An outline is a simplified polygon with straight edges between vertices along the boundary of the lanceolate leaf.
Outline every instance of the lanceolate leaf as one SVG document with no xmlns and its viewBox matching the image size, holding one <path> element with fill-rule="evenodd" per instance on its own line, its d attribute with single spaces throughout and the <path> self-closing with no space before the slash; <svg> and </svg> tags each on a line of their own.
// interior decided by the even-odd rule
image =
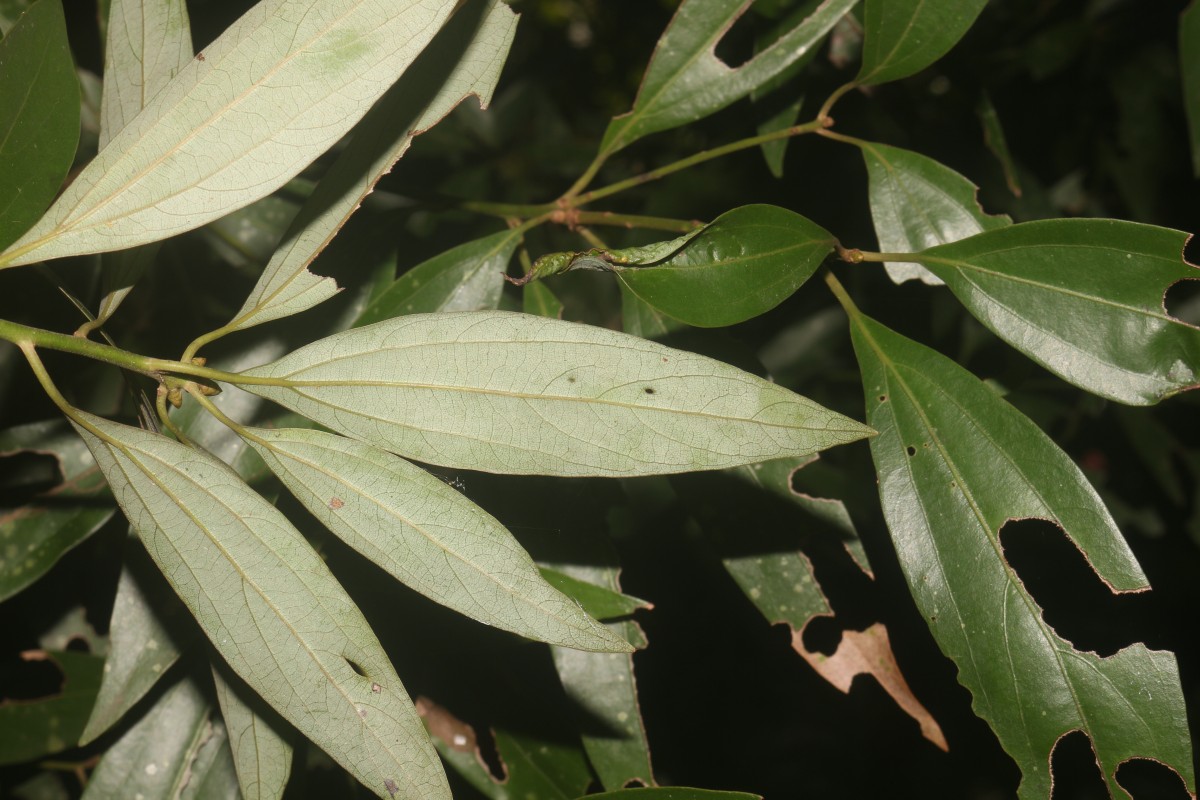
<svg viewBox="0 0 1200 800">
<path fill-rule="evenodd" d="M 863 16 L 864 38 L 862 50 L 862 65 L 856 81 L 861 84 L 871 85 L 897 80 L 916 73 L 938 60 L 955 45 L 971 26 L 988 0 L 866 0 Z"/>
<path fill-rule="evenodd" d="M 724 108 L 773 78 L 809 51 L 858 0 L 826 0 L 807 18 L 740 67 L 733 70 L 715 55 L 716 45 L 751 4 L 751 0 L 685 0 L 657 45 L 631 112 L 612 120 L 601 143 L 601 155 L 610 155 L 643 136 L 691 122 Z"/>
<path fill-rule="evenodd" d="M 1197 385 L 1200 363 L 1200 330 L 1168 316 L 1162 300 L 1168 287 L 1178 280 L 1200 277 L 1181 257 L 1187 234 L 1167 229 L 1116 220 L 1062 219 L 1019 224 L 921 252 L 918 260 L 944 281 L 970 312 L 1000 337 L 1064 379 L 1096 394 L 1129 404 L 1146 405 Z"/>
<path fill-rule="evenodd" d="M 0 43 L 0 188 L 0 249 L 10 245 L 38 220 L 58 191 L 72 163 L 79 137 L 80 113 L 79 86 L 69 48 L 61 0 L 41 0 L 29 7 Z"/>
<path fill-rule="evenodd" d="M 516 16 L 501 0 L 473 0 L 461 8 L 405 73 L 363 120 L 350 143 L 320 183 L 282 241 L 251 294 L 228 327 L 234 331 L 306 309 L 330 297 L 337 289 L 333 279 L 317 277 L 306 269 L 368 195 L 379 180 L 407 150 L 415 136 L 436 124 L 467 96 L 476 95 L 484 108 L 489 102 L 515 32 Z M 495 293 L 499 295 L 501 276 L 494 275 Z M 465 310 L 466 305 L 447 310 Z"/>
<path fill-rule="evenodd" d="M 408 271 L 371 302 L 354 324 L 359 326 L 406 314 L 445 311 L 469 311 L 493 309 L 498 305 L 504 283 L 504 271 L 515 249 L 521 240 L 521 234 L 514 231 L 503 231 L 457 246 L 420 264 Z"/>
<path fill-rule="evenodd" d="M 229 739 L 229 744 L 243 800 L 277 800 L 282 797 L 291 771 L 293 749 L 274 727 L 271 720 L 266 718 L 240 695 L 248 690 L 243 686 L 232 686 L 219 669 L 214 667 L 212 671 L 218 700 Z M 284 724 L 275 717 L 275 725 Z"/>
<path fill-rule="evenodd" d="M 244 372 L 247 388 L 335 430 L 430 464 L 495 472 L 576 476 L 623 476 L 715 468 L 810 452 L 866 437 L 871 430 L 776 385 L 719 362 L 618 333 L 569 322 L 496 311 L 406 316 L 334 335 L 299 350 L 271 364 Z"/>
<path fill-rule="evenodd" d="M 262 0 L 193 60 L 92 161 L 31 231 L 0 259 L 6 267 L 70 255 L 108 251 L 156 241 L 198 226 L 273 192 L 343 136 L 419 54 L 456 6 L 454 0 L 407 0 L 384 4 L 355 0 Z"/>
<path fill-rule="evenodd" d="M 994 216 L 983 213 L 976 197 L 977 187 L 956 172 L 931 159 L 911 151 L 879 144 L 863 142 L 861 146 L 869 177 L 869 200 L 876 233 L 881 251 L 908 253 L 959 240 L 984 231 L 1006 226 L 1012 222 L 1005 216 Z M 885 262 L 888 274 L 896 284 L 915 278 L 933 286 L 943 282 L 918 264 L 907 262 Z"/>
<path fill-rule="evenodd" d="M 1179 26 L 1179 46 L 1184 108 L 1187 118 L 1190 136 L 1193 167 L 1193 173 L 1200 177 L 1200 3 L 1193 1 L 1181 16 Z"/>
<path fill-rule="evenodd" d="M 229 467 L 206 454 L 152 433 L 79 412 L 75 424 L 96 457 L 122 507 L 158 565 L 220 653 L 241 677 L 282 715 L 380 797 L 449 798 L 444 775 L 404 689 L 366 621 L 317 554 L 281 513 L 246 486 Z"/>
<path fill-rule="evenodd" d="M 591 651 L 627 652 L 630 646 L 586 614 L 577 603 L 548 584 L 524 549 L 500 523 L 445 482 L 401 458 L 361 442 L 318 431 L 248 429 L 245 438 L 308 510 L 344 541 L 411 588 L 478 621 L 545 642 Z"/>
<path fill-rule="evenodd" d="M 631 615 L 636 609 L 653 608 L 651 603 L 622 593 L 616 588 L 607 588 L 587 580 L 581 579 L 551 568 L 541 567 L 540 571 L 543 577 L 555 588 L 577 601 L 587 613 L 599 620 L 607 620 Z"/>
<path fill-rule="evenodd" d="M 1111 791 L 1118 795 L 1115 774 L 1120 763 L 1134 757 L 1153 758 L 1179 771 L 1191 791 L 1195 790 L 1189 737 L 1175 656 L 1134 643 L 1108 658 L 1077 650 L 1055 633 L 1003 555 L 999 531 L 1008 520 L 1035 518 L 1054 522 L 1086 556 L 1100 577 L 1117 593 L 1147 590 L 1146 579 L 1101 501 L 1073 462 L 1036 426 L 969 373 L 946 358 L 891 331 L 852 309 L 852 337 L 863 372 L 870 420 L 882 432 L 871 444 L 886 519 L 911 591 L 941 648 L 959 667 L 959 680 L 972 692 L 975 711 L 988 722 L 1022 771 L 1021 797 L 1050 796 L 1049 756 L 1059 738 L 1076 729 L 1088 734 Z"/>
</svg>

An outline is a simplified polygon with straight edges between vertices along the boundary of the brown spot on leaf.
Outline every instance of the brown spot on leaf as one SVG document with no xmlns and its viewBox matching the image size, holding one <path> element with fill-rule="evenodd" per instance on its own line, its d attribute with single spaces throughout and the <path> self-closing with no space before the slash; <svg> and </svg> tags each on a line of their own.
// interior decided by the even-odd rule
<svg viewBox="0 0 1200 800">
<path fill-rule="evenodd" d="M 394 780 L 390 779 L 385 779 L 384 784 L 386 790 L 388 791 L 390 796 L 394 797 L 398 791 L 398 786 Z"/>
<path fill-rule="evenodd" d="M 196 57 L 198 61 L 203 62 L 206 60 L 205 55 L 203 52 L 199 52 Z"/>
<path fill-rule="evenodd" d="M 360 717 L 365 719 L 367 716 L 367 710 L 360 706 L 357 710 Z"/>
<path fill-rule="evenodd" d="M 373 693 L 377 694 L 381 693 L 381 688 L 380 684 L 376 683 L 372 683 L 371 689 Z"/>
<path fill-rule="evenodd" d="M 337 497 L 332 497 L 329 502 L 329 507 L 334 510 L 341 509 L 344 505 L 344 501 Z"/>
<path fill-rule="evenodd" d="M 454 750 L 461 752 L 478 752 L 476 733 L 470 725 L 460 720 L 449 711 L 425 697 L 418 697 L 415 704 L 417 712 L 424 720 L 431 735 L 440 740 Z"/>
</svg>

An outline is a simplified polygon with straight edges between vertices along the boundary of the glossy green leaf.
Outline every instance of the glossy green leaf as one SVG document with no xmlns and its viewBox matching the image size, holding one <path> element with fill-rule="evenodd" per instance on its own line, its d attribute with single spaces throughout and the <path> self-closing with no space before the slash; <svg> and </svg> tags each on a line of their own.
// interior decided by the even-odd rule
<svg viewBox="0 0 1200 800">
<path fill-rule="evenodd" d="M 976 196 L 977 187 L 958 173 L 931 159 L 914 152 L 880 144 L 863 142 L 861 146 L 868 173 L 870 206 L 880 250 L 887 252 L 910 253 L 969 237 L 975 234 L 1012 224 L 1008 217 L 988 215 L 980 207 Z M 886 271 L 896 284 L 915 278 L 932 285 L 940 285 L 942 281 L 920 265 L 909 262 L 885 262 Z"/>
<path fill-rule="evenodd" d="M 73 162 L 79 137 L 80 94 L 67 36 L 61 0 L 41 0 L 28 8 L 0 43 L 0 187 L 6 187 L 0 197 L 0 249 L 8 246 L 35 224 L 57 194 Z"/>
<path fill-rule="evenodd" d="M 579 603 L 588 614 L 599 620 L 607 620 L 631 615 L 635 610 L 652 608 L 652 604 L 638 598 L 624 594 L 615 588 L 608 588 L 590 580 L 578 578 L 556 569 L 541 567 L 540 571 L 543 577 L 554 587 Z"/>
<path fill-rule="evenodd" d="M 219 669 L 212 670 L 217 696 L 228 737 L 241 797 L 245 800 L 279 800 L 283 795 L 291 771 L 293 751 L 292 747 L 275 727 L 284 724 L 279 718 L 269 719 L 256 708 L 253 701 L 247 702 L 241 695 L 249 690 L 244 685 L 232 686 Z"/>
<path fill-rule="evenodd" d="M 185 0 L 110 0 L 107 29 L 99 146 L 102 150 L 194 56 Z"/>
<path fill-rule="evenodd" d="M 647 246 L 619 250 L 556 254 L 538 259 L 529 275 L 535 279 L 575 269 L 612 271 L 625 286 L 648 304 L 681 322 L 701 327 L 717 327 L 739 323 L 770 310 L 796 291 L 817 269 L 836 244 L 833 236 L 807 219 L 786 209 L 767 205 L 749 205 L 730 210 L 705 227 L 676 239 Z"/>
<path fill-rule="evenodd" d="M 55 457 L 63 481 L 19 508 L 0 510 L 0 601 L 12 596 L 41 578 L 65 554 L 98 530 L 111 518 L 116 509 L 108 498 L 107 485 L 89 452 L 60 420 L 23 425 L 0 432 L 0 457 L 22 451 L 44 453 Z"/>
<path fill-rule="evenodd" d="M 21 657 L 27 661 L 46 660 L 56 665 L 62 672 L 61 688 L 51 696 L 32 700 L 3 700 L 0 704 L 0 765 L 20 763 L 63 751 L 74 746 L 85 723 L 99 686 L 103 659 L 96 655 L 71 651 L 55 652 L 37 650 L 24 652 Z"/>
<path fill-rule="evenodd" d="M 618 282 L 621 292 L 622 314 L 622 329 L 628 334 L 648 339 L 657 339 L 684 328 L 684 324 L 666 315 L 640 298 L 622 282 Z"/>
<path fill-rule="evenodd" d="M 246 429 L 246 439 L 303 505 L 338 537 L 405 584 L 437 602 L 481 622 L 540 641 L 591 651 L 627 652 L 630 646 L 587 615 L 577 603 L 551 586 L 541 576 L 529 555 L 498 521 L 451 486 L 412 463 L 368 444 L 319 431 Z"/>
<path fill-rule="evenodd" d="M 354 324 L 360 326 L 407 314 L 446 311 L 470 311 L 494 309 L 498 305 L 504 282 L 503 275 L 509 261 L 522 236 L 518 231 L 506 230 L 457 246 L 410 269 L 370 303 Z"/>
<path fill-rule="evenodd" d="M 158 681 L 177 660 L 183 647 L 191 643 L 194 629 L 186 618 L 181 618 L 182 606 L 153 566 L 144 550 L 137 541 L 127 542 L 126 561 L 118 582 L 109 628 L 110 643 L 99 691 L 79 743 L 87 744 L 102 734 L 125 715 Z"/>
<path fill-rule="evenodd" d="M 357 128 L 353 138 L 315 190 L 266 267 L 254 289 L 227 328 L 236 330 L 302 311 L 332 296 L 337 290 L 334 280 L 309 273 L 308 267 L 411 144 L 413 137 L 436 124 L 468 96 L 475 95 L 483 108 L 489 102 L 515 32 L 516 17 L 502 0 L 473 0 L 463 6 Z M 459 306 L 450 301 L 450 310 L 484 307 L 477 296 L 462 297 Z M 480 296 L 487 293 L 488 276 L 469 282 Z M 493 292 L 499 294 L 501 277 L 495 275 Z M 464 286 L 463 295 L 472 295 L 471 289 Z"/>
<path fill-rule="evenodd" d="M 588 795 L 586 800 L 763 800 L 760 795 L 729 791 L 718 791 L 685 787 L 647 787 L 621 790 Z"/>
<path fill-rule="evenodd" d="M 750 0 L 685 0 L 658 43 L 631 111 L 612 120 L 605 133 L 600 149 L 601 156 L 608 156 L 644 136 L 691 122 L 715 112 L 748 95 L 751 91 L 775 77 L 814 48 L 839 19 L 854 6 L 857 0 L 826 0 L 810 15 L 744 64 L 732 70 L 715 55 L 715 48 L 732 25 L 751 5 Z"/>
<path fill-rule="evenodd" d="M 0 0 L 0 36 L 6 35 L 16 23 L 22 13 L 32 4 L 32 0 Z"/>
<path fill-rule="evenodd" d="M 971 374 L 943 356 L 897 334 L 852 310 L 852 339 L 862 368 L 870 420 L 881 432 L 871 443 L 885 516 L 912 595 L 943 651 L 958 665 L 960 682 L 972 692 L 975 712 L 987 721 L 1022 771 L 1021 797 L 1051 796 L 1050 754 L 1060 737 L 1076 729 L 1088 735 L 1112 794 L 1120 792 L 1114 776 L 1119 765 L 1132 757 L 1152 758 L 1178 770 L 1193 793 L 1195 789 L 1190 743 L 1175 657 L 1135 643 L 1108 657 L 1078 651 L 1055 633 L 1005 558 L 999 532 L 1008 520 L 1037 518 L 1054 522 L 1087 558 L 1099 577 L 1115 592 L 1138 592 L 1149 588 L 1141 569 L 1096 493 L 1069 457 L 1029 420 Z"/>
<path fill-rule="evenodd" d="M 1193 169 L 1194 175 L 1200 177 L 1200 3 L 1193 1 L 1180 16 L 1179 31 L 1180 72 L 1182 80 L 1184 109 L 1186 114 L 1190 139 Z"/>
<path fill-rule="evenodd" d="M 1146 405 L 1197 385 L 1200 365 L 1200 330 L 1169 317 L 1163 304 L 1165 290 L 1177 280 L 1200 277 L 1200 273 L 1182 259 L 1186 233 L 1116 220 L 1060 219 L 1015 225 L 919 253 L 919 261 L 946 283 L 968 310 L 1000 337 L 1057 375 L 1095 394 L 1129 404 Z"/>
<path fill-rule="evenodd" d="M 776 385 L 719 362 L 623 334 L 573 323 L 499 311 L 407 316 L 336 334 L 296 351 L 275 362 L 243 373 L 248 390 L 277 402 L 335 430 L 426 463 L 495 472 L 574 476 L 656 474 L 730 466 L 793 454 L 804 454 L 866 437 L 871 430 Z"/>
<path fill-rule="evenodd" d="M 966 34 L 988 0 L 866 0 L 863 15 L 864 39 L 862 49 L 862 64 L 855 82 L 866 85 L 880 84 L 913 75 L 941 58 Z"/>
<path fill-rule="evenodd" d="M 449 798 L 444 775 L 397 675 L 362 615 L 309 544 L 280 512 L 245 485 L 231 468 L 211 456 L 155 434 L 78 412 L 76 427 L 91 448 L 125 512 L 158 565 L 214 645 L 238 675 L 283 716 L 380 797 Z"/>
<path fill-rule="evenodd" d="M 275 191 L 347 133 L 418 55 L 455 8 L 454 0 L 410 1 L 383 4 L 352 0 L 327 0 L 318 4 L 301 0 L 262 0 L 191 61 L 88 165 L 38 223 L 0 259 L 2 267 L 73 255 L 104 252 L 159 240 L 199 226 Z"/>
</svg>

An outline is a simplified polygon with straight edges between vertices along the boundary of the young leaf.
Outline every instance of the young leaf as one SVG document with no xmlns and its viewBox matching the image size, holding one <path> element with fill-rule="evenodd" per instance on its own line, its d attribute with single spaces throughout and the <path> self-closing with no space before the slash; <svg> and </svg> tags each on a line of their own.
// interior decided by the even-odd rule
<svg viewBox="0 0 1200 800">
<path fill-rule="evenodd" d="M 1167 315 L 1163 302 L 1166 289 L 1178 280 L 1200 277 L 1199 273 L 1181 257 L 1187 234 L 1167 229 L 1116 220 L 1062 219 L 1025 223 L 983 233 L 958 242 L 929 249 L 917 256 L 923 265 L 944 281 L 971 313 L 1004 340 L 1061 377 L 1093 393 L 1131 405 L 1148 405 L 1197 385 L 1200 356 L 1200 330 Z"/>
<path fill-rule="evenodd" d="M 143 697 L 178 659 L 182 647 L 190 643 L 194 637 L 194 627 L 178 617 L 183 608 L 154 569 L 139 541 L 128 541 L 126 551 L 126 562 L 119 578 L 109 629 L 110 645 L 98 694 L 90 715 L 79 741 L 81 745 L 88 744 L 106 731 Z"/>
<path fill-rule="evenodd" d="M 80 116 L 80 94 L 67 36 L 61 0 L 40 0 L 28 8 L 0 43 L 0 187 L 6 187 L 0 199 L 0 250 L 8 246 L 34 225 L 56 195 L 74 159 L 79 136 Z"/>
<path fill-rule="evenodd" d="M 243 483 L 232 469 L 212 456 L 152 433 L 76 411 L 75 426 L 96 457 L 124 511 L 158 565 L 214 645 L 238 675 L 283 716 L 380 797 L 449 798 L 443 772 L 398 677 L 362 615 L 317 554 L 281 513 Z"/>
<path fill-rule="evenodd" d="M 62 671 L 62 681 L 60 690 L 44 698 L 17 701 L 6 699 L 0 702 L 0 765 L 20 763 L 62 751 L 75 746 L 99 687 L 103 659 L 95 655 L 67 650 L 59 652 L 28 650 L 19 655 L 25 661 L 50 661 Z"/>
<path fill-rule="evenodd" d="M 630 646 L 586 614 L 579 605 L 546 582 L 525 550 L 499 522 L 452 487 L 414 464 L 364 443 L 319 431 L 246 429 L 245 438 L 302 504 L 337 536 L 412 589 L 475 620 L 540 641 L 591 651 L 628 652 Z"/>
<path fill-rule="evenodd" d="M 493 309 L 498 305 L 503 287 L 504 270 L 523 235 L 511 230 L 506 230 L 457 246 L 410 269 L 370 303 L 355 322 L 356 327 L 407 314 L 444 311 L 469 311 Z"/>
<path fill-rule="evenodd" d="M 397 83 L 380 100 L 355 131 L 353 139 L 316 188 L 264 270 L 258 283 L 226 329 L 239 330 L 306 309 L 332 296 L 338 289 L 332 279 L 315 276 L 307 268 L 410 145 L 414 136 L 432 127 L 468 96 L 475 95 L 483 108 L 489 102 L 516 29 L 516 15 L 500 0 L 474 0 L 458 10 Z M 495 275 L 495 294 L 499 294 L 501 276 Z"/>
<path fill-rule="evenodd" d="M 103 252 L 156 241 L 199 226 L 273 192 L 341 138 L 413 61 L 454 9 L 454 1 L 371 3 L 361 0 L 262 0 L 193 60 L 89 164 L 38 223 L 0 258 L 0 267 L 81 254 Z"/>
<path fill-rule="evenodd" d="M 249 690 L 243 685 L 233 687 L 215 664 L 212 672 L 218 700 L 225 725 L 241 795 L 244 800 L 278 800 L 282 797 L 291 771 L 293 751 L 291 745 L 275 730 L 275 725 L 286 724 L 276 718 L 273 724 L 240 695 Z"/>
<path fill-rule="evenodd" d="M 866 0 L 863 15 L 864 39 L 862 49 L 862 64 L 855 82 L 865 85 L 873 85 L 901 79 L 916 73 L 938 60 L 958 42 L 971 26 L 988 0 Z"/>
<path fill-rule="evenodd" d="M 1181 15 L 1179 26 L 1179 53 L 1183 92 L 1183 103 L 1189 130 L 1194 175 L 1200 177 L 1200 3 L 1193 1 Z"/>
<path fill-rule="evenodd" d="M 63 481 L 18 508 L 0 510 L 0 540 L 6 543 L 0 554 L 0 601 L 13 596 L 42 577 L 68 552 L 102 527 L 115 512 L 102 476 L 89 452 L 60 421 L 38 422 L 0 431 L 0 457 L 23 451 L 44 453 L 55 456 Z"/>
<path fill-rule="evenodd" d="M 850 309 L 852 338 L 863 372 L 870 421 L 882 432 L 871 444 L 885 516 L 910 589 L 941 648 L 959 666 L 959 681 L 972 692 L 975 711 L 988 722 L 1022 771 L 1021 797 L 1050 796 L 1049 756 L 1059 738 L 1076 729 L 1088 735 L 1111 792 L 1120 792 L 1114 776 L 1120 764 L 1135 757 L 1153 758 L 1178 770 L 1191 792 L 1196 786 L 1175 656 L 1134 643 L 1108 658 L 1077 650 L 1055 633 L 1004 557 L 999 531 L 1008 520 L 1036 518 L 1055 522 L 1088 559 L 1099 576 L 1115 592 L 1145 591 L 1146 579 L 1097 494 L 1068 456 L 1029 420 L 971 374 L 943 356 L 897 334 Z"/>
<path fill-rule="evenodd" d="M 719 362 L 618 333 L 575 323 L 497 311 L 407 316 L 336 334 L 296 351 L 271 364 L 245 371 L 243 387 L 338 431 L 429 464 L 494 472 L 575 476 L 623 476 L 709 469 L 810 452 L 870 436 L 870 429 L 776 385 Z"/>
<path fill-rule="evenodd" d="M 782 72 L 812 49 L 837 21 L 853 7 L 858 0 L 826 0 L 808 17 L 740 67 L 733 70 L 716 56 L 715 47 L 734 23 L 751 6 L 751 0 L 685 0 L 658 43 L 631 111 L 612 120 L 605 133 L 600 149 L 601 155 L 607 157 L 646 135 L 692 122 L 726 107 Z"/>
<path fill-rule="evenodd" d="M 977 187 L 958 173 L 933 160 L 914 152 L 879 144 L 863 142 L 861 146 L 869 177 L 869 202 L 880 249 L 885 252 L 913 252 L 966 238 L 975 234 L 1012 224 L 1008 217 L 988 215 L 980 207 L 976 196 Z M 908 262 L 885 262 L 886 269 L 895 284 L 916 278 L 930 285 L 941 285 L 942 281 L 920 265 Z"/>
</svg>

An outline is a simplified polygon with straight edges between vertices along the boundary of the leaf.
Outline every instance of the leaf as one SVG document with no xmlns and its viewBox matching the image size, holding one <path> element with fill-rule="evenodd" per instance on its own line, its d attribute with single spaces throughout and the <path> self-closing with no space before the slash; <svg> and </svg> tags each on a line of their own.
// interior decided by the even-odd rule
<svg viewBox="0 0 1200 800">
<path fill-rule="evenodd" d="M 0 268 L 72 255 L 109 251 L 160 240 L 199 226 L 275 191 L 341 138 L 413 61 L 454 9 L 451 0 L 378 4 L 355 0 L 326 0 L 318 4 L 296 0 L 262 0 L 178 73 L 78 176 L 41 220 L 0 261 Z"/>
<path fill-rule="evenodd" d="M 556 319 L 561 319 L 563 315 L 563 304 L 550 288 L 541 282 L 527 283 L 523 288 L 523 309 L 524 313 Z"/>
<path fill-rule="evenodd" d="M 90 743 L 110 728 L 138 703 L 177 660 L 183 647 L 191 644 L 194 629 L 178 616 L 182 608 L 153 567 L 140 543 L 131 540 L 127 545 L 125 563 L 119 578 L 109 628 L 110 643 L 99 690 L 89 718 L 79 739 L 81 746 Z"/>
<path fill-rule="evenodd" d="M 320 183 L 282 241 L 247 300 L 226 329 L 239 330 L 306 309 L 332 296 L 338 290 L 333 279 L 318 277 L 307 269 L 374 187 L 408 149 L 414 137 L 436 124 L 468 96 L 475 95 L 483 108 L 488 105 L 515 32 L 516 16 L 501 0 L 473 0 L 458 10 L 403 76 L 364 119 L 350 143 Z M 499 292 L 500 278 L 497 274 L 495 292 Z"/>
<path fill-rule="evenodd" d="M 364 443 L 319 431 L 246 429 L 244 436 L 299 501 L 339 538 L 405 584 L 429 598 L 481 622 L 540 641 L 593 651 L 628 652 L 630 646 L 587 615 L 577 603 L 552 587 L 541 576 L 529 555 L 500 523 L 452 487 L 414 464 Z"/>
<path fill-rule="evenodd" d="M 586 800 L 763 800 L 761 795 L 730 791 L 717 791 L 684 787 L 647 787 L 621 790 L 588 795 Z"/>
<path fill-rule="evenodd" d="M 758 135 L 765 135 L 789 128 L 797 124 L 804 98 L 800 97 L 757 126 Z M 781 179 L 784 173 L 784 161 L 787 147 L 788 139 L 779 139 L 765 142 L 760 147 L 769 170 L 773 177 Z"/>
<path fill-rule="evenodd" d="M 876 85 L 913 75 L 941 58 L 966 34 L 988 0 L 866 0 L 863 15 L 864 39 L 862 49 L 862 64 L 855 82 L 862 85 Z"/>
<path fill-rule="evenodd" d="M 1153 226 L 1115 220 L 1059 219 L 1013 225 L 925 251 L 918 256 L 921 263 L 942 279 L 971 313 L 998 336 L 1062 378 L 1100 396 L 1133 405 L 1148 405 L 1197 385 L 1200 360 L 1200 330 L 1167 315 L 1163 302 L 1165 290 L 1178 280 L 1200 277 L 1196 270 L 1181 258 L 1187 234 Z"/>
<path fill-rule="evenodd" d="M 23 425 L 0 432 L 0 457 L 19 452 L 36 452 L 55 456 L 63 482 L 36 496 L 22 507 L 0 511 L 0 540 L 5 543 L 0 553 L 0 601 L 11 597 L 41 578 L 68 552 L 101 528 L 112 516 L 115 510 L 107 498 L 107 485 L 87 450 L 60 420 Z"/>
<path fill-rule="evenodd" d="M 726 107 L 782 72 L 816 45 L 841 17 L 852 8 L 857 0 L 826 0 L 809 16 L 743 65 L 733 70 L 716 56 L 715 47 L 734 23 L 751 5 L 750 0 L 685 0 L 659 41 L 631 111 L 610 121 L 600 147 L 601 157 L 607 157 L 644 136 L 692 122 Z"/>
<path fill-rule="evenodd" d="M 885 252 L 908 253 L 959 240 L 983 231 L 1004 227 L 1012 222 L 1006 217 L 985 214 L 977 201 L 977 187 L 958 173 L 933 160 L 914 152 L 875 143 L 861 142 L 861 147 L 868 171 L 870 208 L 880 249 Z M 903 262 L 885 262 L 886 271 L 896 284 L 916 278 L 930 285 L 941 285 L 942 281 L 918 264 Z"/>
<path fill-rule="evenodd" d="M 719 362 L 618 333 L 575 323 L 497 311 L 407 316 L 336 334 L 296 351 L 275 362 L 243 373 L 245 388 L 340 432 L 426 463 L 494 472 L 560 475 L 617 475 L 654 474 L 721 467 L 818 450 L 869 436 L 870 429 L 773 384 Z"/>
<path fill-rule="evenodd" d="M 410 269 L 370 303 L 355 322 L 356 327 L 407 314 L 444 311 L 470 311 L 494 309 L 498 304 L 504 283 L 503 274 L 523 234 L 513 230 L 506 230 L 454 247 Z"/>
<path fill-rule="evenodd" d="M 212 672 L 223 719 L 228 732 L 230 748 L 242 798 L 246 800 L 277 800 L 282 797 L 291 771 L 293 751 L 291 746 L 275 728 L 283 722 L 277 718 L 274 723 L 254 707 L 254 699 L 248 702 L 240 695 L 248 690 L 244 685 L 232 686 L 215 665 Z"/>
<path fill-rule="evenodd" d="M 870 420 L 882 433 L 871 443 L 885 516 L 911 593 L 943 651 L 958 665 L 960 682 L 972 692 L 975 712 L 990 723 L 1001 743 L 1022 769 L 1021 797 L 1049 797 L 1052 783 L 1047 768 L 1055 743 L 1075 729 L 1088 735 L 1111 792 L 1118 791 L 1115 774 L 1119 765 L 1133 757 L 1152 758 L 1178 770 L 1192 792 L 1196 786 L 1175 656 L 1134 643 L 1109 658 L 1078 651 L 1056 634 L 1005 559 L 999 533 L 1008 520 L 1036 518 L 1056 523 L 1114 592 L 1139 592 L 1149 588 L 1142 572 L 1097 494 L 1072 461 L 1035 425 L 967 371 L 946 358 L 891 331 L 850 308 L 852 340 L 862 368 Z"/>
<path fill-rule="evenodd" d="M 101 108 L 99 148 L 103 149 L 194 56 L 186 5 L 183 0 L 111 0 L 108 14 Z"/>
<path fill-rule="evenodd" d="M 34 650 L 20 653 L 23 661 L 50 661 L 62 672 L 61 690 L 50 696 L 33 700 L 18 700 L 4 699 L 0 704 L 0 765 L 20 763 L 63 751 L 74 746 L 85 723 L 99 685 L 103 659 L 91 654 L 72 651 L 56 651 Z"/>
<path fill-rule="evenodd" d="M 123 509 L 156 562 L 223 658 L 265 701 L 380 797 L 449 798 L 444 776 L 398 677 L 364 618 L 320 558 L 283 515 L 243 483 L 232 469 L 204 452 L 195 450 L 161 436 L 77 412 L 75 426 L 96 456 Z"/>
<path fill-rule="evenodd" d="M 1180 70 L 1183 92 L 1183 104 L 1187 119 L 1194 175 L 1200 177 L 1200 3 L 1193 1 L 1181 14 L 1179 26 L 1179 44 Z"/>
<path fill-rule="evenodd" d="M 989 94 L 984 91 L 975 110 L 983 128 L 984 144 L 1000 163 L 1008 189 L 1015 197 L 1020 198 L 1022 194 L 1017 167 L 1008 146 L 1007 140 L 996 109 Z"/>
<path fill-rule="evenodd" d="M 648 339 L 659 339 L 685 327 L 682 323 L 664 314 L 640 298 L 624 282 L 619 282 L 622 307 L 622 329 L 628 334 Z"/>
<path fill-rule="evenodd" d="M 541 567 L 540 571 L 543 577 L 554 587 L 578 602 L 588 614 L 599 620 L 607 620 L 628 616 L 638 609 L 649 609 L 654 606 L 650 602 L 621 593 L 617 588 L 607 588 L 592 581 L 578 578 L 556 569 Z"/>
<path fill-rule="evenodd" d="M 61 0 L 41 0 L 29 6 L 0 42 L 0 187 L 6 187 L 0 200 L 0 249 L 9 246 L 34 224 L 54 199 L 73 161 L 79 136 L 80 94 L 67 36 Z"/>
<path fill-rule="evenodd" d="M 32 4 L 32 0 L 0 0 L 0 36 L 6 36 L 23 12 Z"/>
<path fill-rule="evenodd" d="M 536 278 L 576 269 L 595 269 L 614 272 L 621 282 L 642 300 L 681 322 L 702 327 L 717 327 L 739 323 L 770 310 L 795 292 L 815 271 L 837 242 L 832 235 L 807 219 L 786 209 L 767 205 L 748 205 L 728 211 L 707 226 L 677 239 L 644 247 L 607 251 L 597 250 L 539 258 L 528 276 Z"/>
<path fill-rule="evenodd" d="M 115 797 L 176 798 L 188 783 L 194 763 L 201 750 L 216 736 L 219 745 L 225 744 L 224 728 L 212 718 L 212 706 L 193 679 L 185 677 L 172 686 L 136 724 L 108 749 L 88 780 L 83 800 L 99 800 Z"/>
</svg>

